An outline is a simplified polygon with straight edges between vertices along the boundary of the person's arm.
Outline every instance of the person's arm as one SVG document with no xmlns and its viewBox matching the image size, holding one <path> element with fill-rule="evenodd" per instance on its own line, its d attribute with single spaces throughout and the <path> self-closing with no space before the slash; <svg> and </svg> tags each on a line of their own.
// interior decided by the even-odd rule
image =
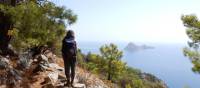
<svg viewBox="0 0 200 88">
<path fill-rule="evenodd" d="M 78 50 L 76 40 L 75 42 L 75 48 L 76 52 L 75 50 L 75 54 L 77 57 Z"/>
<path fill-rule="evenodd" d="M 65 42 L 64 41 L 65 37 L 62 41 L 62 49 L 61 50 L 63 54 L 64 52 L 64 51 L 65 45 L 64 47 L 65 43 L 64 45 Z"/>
</svg>

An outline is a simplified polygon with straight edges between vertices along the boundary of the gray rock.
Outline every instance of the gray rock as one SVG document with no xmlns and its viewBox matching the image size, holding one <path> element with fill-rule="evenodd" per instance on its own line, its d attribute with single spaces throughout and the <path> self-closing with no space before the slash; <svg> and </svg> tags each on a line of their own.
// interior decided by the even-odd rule
<svg viewBox="0 0 200 88">
<path fill-rule="evenodd" d="M 47 71 L 45 70 L 49 68 L 49 64 L 48 59 L 45 55 L 41 54 L 40 57 L 34 59 L 33 61 L 34 61 L 36 65 L 34 69 L 34 72 L 43 71 Z"/>
<path fill-rule="evenodd" d="M 9 67 L 9 60 L 7 58 L 1 57 L 0 58 L 0 69 L 5 69 Z"/>
<path fill-rule="evenodd" d="M 10 77 L 14 77 L 16 81 L 17 80 L 21 80 L 22 79 L 20 75 L 20 72 L 18 70 L 14 69 L 10 69 L 8 72 L 8 76 Z"/>
<path fill-rule="evenodd" d="M 31 57 L 29 54 L 22 54 L 19 56 L 19 60 L 17 62 L 17 68 L 22 70 L 25 69 L 29 68 L 32 62 Z"/>
</svg>

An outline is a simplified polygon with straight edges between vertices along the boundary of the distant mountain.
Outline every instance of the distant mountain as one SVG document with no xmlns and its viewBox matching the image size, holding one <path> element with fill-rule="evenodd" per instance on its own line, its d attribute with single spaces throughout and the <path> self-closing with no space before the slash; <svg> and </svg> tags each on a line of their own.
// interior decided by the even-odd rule
<svg viewBox="0 0 200 88">
<path fill-rule="evenodd" d="M 154 47 L 145 45 L 137 45 L 132 42 L 129 42 L 131 43 L 127 43 L 129 44 L 124 48 L 126 51 L 133 52 L 141 50 L 150 49 L 154 49 Z"/>
</svg>

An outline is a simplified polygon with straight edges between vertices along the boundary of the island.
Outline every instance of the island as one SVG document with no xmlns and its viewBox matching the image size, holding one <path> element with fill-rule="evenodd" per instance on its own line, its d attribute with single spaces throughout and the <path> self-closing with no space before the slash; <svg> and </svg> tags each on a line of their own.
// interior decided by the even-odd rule
<svg viewBox="0 0 200 88">
<path fill-rule="evenodd" d="M 154 47 L 143 44 L 144 45 L 136 45 L 135 43 L 132 42 L 128 43 L 128 45 L 123 49 L 129 52 L 133 52 L 143 50 L 150 49 L 154 49 Z"/>
</svg>

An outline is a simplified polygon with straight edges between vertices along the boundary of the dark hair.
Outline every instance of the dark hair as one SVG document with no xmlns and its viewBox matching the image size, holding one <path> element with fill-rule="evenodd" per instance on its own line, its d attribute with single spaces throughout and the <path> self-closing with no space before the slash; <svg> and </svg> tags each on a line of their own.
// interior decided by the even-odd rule
<svg viewBox="0 0 200 88">
<path fill-rule="evenodd" d="M 66 36 L 66 38 L 75 38 L 74 31 L 70 30 L 68 30 Z"/>
</svg>

